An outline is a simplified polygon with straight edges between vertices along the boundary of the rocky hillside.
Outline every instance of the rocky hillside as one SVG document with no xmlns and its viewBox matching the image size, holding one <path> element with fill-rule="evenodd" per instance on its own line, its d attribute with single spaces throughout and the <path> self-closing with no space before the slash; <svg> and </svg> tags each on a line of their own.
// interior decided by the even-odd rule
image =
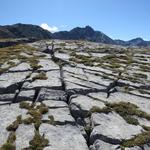
<svg viewBox="0 0 150 150">
<path fill-rule="evenodd" d="M 0 48 L 0 128 L 0 150 L 28 150 L 26 149 L 34 150 L 40 149 L 49 150 L 150 150 L 150 71 L 150 49 L 129 48 L 89 42 L 79 41 L 71 41 L 55 40 L 54 45 L 55 55 L 53 57 L 45 51 L 46 46 L 45 43 L 51 45 L 51 40 L 41 41 L 28 44 L 22 44 L 10 47 Z"/>
<path fill-rule="evenodd" d="M 93 29 L 89 26 L 84 27 L 86 28 L 81 28 L 79 27 L 75 28 L 68 32 L 66 31 L 58 32 L 53 34 L 52 37 L 55 39 L 59 39 L 68 40 L 72 39 L 73 40 L 86 40 L 90 41 L 103 43 L 110 44 L 115 44 L 115 42 L 113 40 L 103 33 L 99 31 L 94 31 L 94 29 Z"/>
<path fill-rule="evenodd" d="M 51 33 L 49 31 L 45 30 L 40 27 L 36 25 L 24 24 L 22 24 L 18 23 L 20 24 L 8 25 L 4 26 L 0 26 L 0 38 L 32 38 L 43 39 L 47 39 L 51 38 Z"/>
</svg>

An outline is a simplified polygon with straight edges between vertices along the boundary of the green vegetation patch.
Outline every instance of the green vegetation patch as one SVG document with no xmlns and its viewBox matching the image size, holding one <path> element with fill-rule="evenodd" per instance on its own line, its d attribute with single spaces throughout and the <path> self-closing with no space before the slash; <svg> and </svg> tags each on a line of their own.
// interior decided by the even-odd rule
<svg viewBox="0 0 150 150">
<path fill-rule="evenodd" d="M 8 137 L 7 140 L 7 142 L 6 143 L 1 146 L 3 147 L 0 147 L 0 150 L 16 150 L 15 142 L 16 138 L 16 136 L 15 132 L 11 132 Z"/>
<path fill-rule="evenodd" d="M 0 149 L 1 150 L 16 150 L 16 146 L 14 144 L 10 143 L 5 143 L 5 145 L 4 143 Z"/>
<path fill-rule="evenodd" d="M 8 62 L 9 66 L 10 67 L 4 68 L 0 68 L 0 74 L 1 73 L 5 72 L 6 71 L 10 68 L 15 66 L 16 64 L 12 62 L 9 61 L 13 59 L 17 59 L 21 62 L 25 62 L 29 63 L 32 69 L 35 70 L 36 70 L 42 67 L 42 66 L 38 64 L 39 62 L 39 58 L 43 57 L 42 55 L 40 56 L 36 56 L 34 55 L 34 51 L 38 50 L 34 48 L 30 46 L 29 46 L 26 44 L 20 44 L 18 45 L 2 48 L 0 48 L 0 54 L 1 52 L 0 59 L 0 67 L 6 62 Z M 21 55 L 21 52 L 24 52 L 30 55 L 30 57 L 28 57 Z"/>
<path fill-rule="evenodd" d="M 39 132 L 40 131 L 35 131 L 35 134 L 33 138 L 29 143 L 30 144 L 29 149 L 32 150 L 43 150 L 44 147 L 48 146 L 49 141 L 47 141 L 49 140 L 45 138 L 43 134 L 42 137 Z"/>
<path fill-rule="evenodd" d="M 114 111 L 124 118 L 127 123 L 135 125 L 139 125 L 139 124 L 138 120 L 134 118 L 134 116 L 141 117 L 139 118 L 144 118 L 148 120 L 150 120 L 150 115 L 145 112 L 140 110 L 137 105 L 127 102 L 121 102 L 117 103 L 106 103 L 106 107 L 102 108 L 102 109 L 96 106 L 93 107 L 90 111 L 90 113 L 95 113 L 93 112 L 100 113 L 104 113 L 108 114 L 110 112 Z M 146 126 L 142 125 L 144 126 L 142 126 L 145 131 L 144 132 L 139 134 L 128 140 L 123 140 L 121 144 L 121 149 L 124 150 L 126 146 L 127 147 L 141 146 L 147 143 L 149 143 L 150 139 L 150 127 Z"/>
<path fill-rule="evenodd" d="M 139 65 L 140 70 L 144 72 L 150 72 L 150 66 L 148 65 Z"/>
<path fill-rule="evenodd" d="M 145 131 L 147 132 L 144 132 L 140 134 L 137 135 L 131 139 L 123 141 L 123 143 L 121 145 L 124 147 L 131 147 L 138 146 L 142 146 L 147 143 L 149 143 L 150 139 L 150 131 Z"/>
<path fill-rule="evenodd" d="M 11 124 L 8 126 L 7 125 L 7 129 L 6 127 L 7 131 L 16 131 L 19 126 L 19 124 L 23 123 L 22 122 L 21 115 L 19 115 L 15 121 Z"/>
<path fill-rule="evenodd" d="M 92 109 L 91 107 L 90 113 L 94 113 L 95 112 L 100 113 L 104 113 L 108 114 L 110 112 L 114 111 L 124 118 L 127 123 L 135 125 L 139 125 L 139 124 L 138 120 L 133 117 L 134 116 L 140 117 L 143 118 L 150 120 L 150 115 L 145 112 L 140 110 L 137 105 L 127 102 L 128 103 L 124 102 L 120 102 L 118 103 L 106 103 L 106 107 L 102 108 L 102 109 L 96 106 L 95 105 Z"/>
<path fill-rule="evenodd" d="M 27 109 L 28 110 L 32 109 L 32 107 L 30 103 L 23 101 L 21 103 L 20 101 L 19 107 L 22 109 Z"/>
<path fill-rule="evenodd" d="M 47 77 L 45 72 L 42 72 L 32 78 L 33 81 L 38 80 L 47 80 L 49 78 Z"/>
</svg>

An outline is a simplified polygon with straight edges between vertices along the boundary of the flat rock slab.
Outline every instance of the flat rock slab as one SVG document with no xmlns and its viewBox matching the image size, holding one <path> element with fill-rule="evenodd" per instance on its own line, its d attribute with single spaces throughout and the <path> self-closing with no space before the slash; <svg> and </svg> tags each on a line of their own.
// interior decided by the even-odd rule
<svg viewBox="0 0 150 150">
<path fill-rule="evenodd" d="M 96 113 L 92 114 L 92 121 L 95 126 L 94 127 L 92 132 L 90 136 L 90 140 L 92 144 L 96 139 L 100 139 L 105 141 L 106 142 L 113 144 L 118 144 L 124 139 L 130 139 L 136 135 L 141 133 L 143 131 L 142 127 L 138 125 L 138 126 L 133 125 L 126 123 L 126 122 L 121 116 L 114 112 L 108 114 L 100 113 Z"/>
<path fill-rule="evenodd" d="M 39 69 L 37 70 L 42 70 L 46 71 L 51 70 L 59 70 L 59 66 L 55 63 L 53 63 L 55 62 L 50 59 L 40 59 L 38 65 L 39 65 L 43 66 Z"/>
<path fill-rule="evenodd" d="M 61 108 L 68 107 L 67 103 L 66 103 L 63 101 L 47 100 L 42 102 L 45 104 L 50 108 Z"/>
<path fill-rule="evenodd" d="M 75 118 L 78 117 L 86 117 L 87 114 L 93 106 L 100 106 L 98 107 L 103 108 L 105 106 L 103 102 L 96 100 L 93 99 L 87 96 L 82 95 L 78 95 L 77 97 L 71 99 L 70 102 L 70 108 L 71 112 Z"/>
<path fill-rule="evenodd" d="M 10 68 L 9 71 L 23 71 L 32 70 L 32 67 L 31 69 L 30 64 L 26 63 L 22 63 L 17 66 Z"/>
<path fill-rule="evenodd" d="M 55 57 L 68 61 L 70 57 L 70 55 L 66 53 L 55 53 Z"/>
<path fill-rule="evenodd" d="M 95 141 L 93 145 L 91 145 L 89 149 L 92 150 L 122 150 L 120 149 L 119 149 L 119 145 L 116 145 L 110 144 L 98 139 L 98 140 Z"/>
<path fill-rule="evenodd" d="M 71 74 L 67 72 L 64 72 L 64 80 L 66 85 L 66 89 L 68 90 L 71 89 L 88 89 L 90 88 L 103 89 L 104 87 L 96 83 L 91 82 L 87 79 L 86 78 L 85 76 L 79 77 L 79 75 L 76 76 L 76 75 Z"/>
<path fill-rule="evenodd" d="M 16 120 L 17 116 L 22 115 L 26 115 L 27 111 L 28 110 L 22 109 L 19 108 L 19 104 L 13 104 L 11 105 L 6 105 L 0 106 L 0 145 L 3 145 L 6 141 L 9 134 L 9 133 L 6 129 L 6 127 L 10 125 L 12 122 Z"/>
<path fill-rule="evenodd" d="M 32 82 L 26 82 L 23 86 L 24 89 L 34 89 L 38 87 L 43 87 L 55 89 L 59 89 L 61 88 L 60 73 L 59 71 L 50 71 L 46 73 L 46 76 L 49 78 L 45 80 L 40 80 L 38 79 Z M 31 79 L 37 75 L 38 75 L 37 73 L 33 73 L 31 77 Z"/>
<path fill-rule="evenodd" d="M 109 102 L 111 103 L 115 103 L 113 102 L 117 103 L 122 101 L 124 102 L 128 102 L 132 103 L 136 105 L 142 110 L 148 113 L 150 113 L 150 100 L 147 98 L 142 97 L 126 93 L 119 92 L 111 93 L 109 97 L 110 98 L 105 98 L 107 97 L 107 93 L 101 92 L 97 93 L 90 93 L 89 95 L 95 98 L 97 98 L 103 101 Z"/>
<path fill-rule="evenodd" d="M 45 139 L 46 137 L 49 141 L 50 146 L 49 146 L 43 149 L 45 150 L 88 150 L 88 147 L 84 138 L 77 127 L 75 126 L 70 125 L 60 126 L 55 126 L 46 124 L 42 124 L 39 130 L 41 135 L 44 134 L 45 134 Z"/>
<path fill-rule="evenodd" d="M 11 101 L 9 102 L 13 101 L 13 100 L 15 96 L 15 94 L 0 94 L 0 101 L 3 102 L 8 102 Z"/>
<path fill-rule="evenodd" d="M 16 140 L 15 142 L 16 146 L 16 150 L 21 150 L 21 149 L 29 147 L 29 142 L 33 139 L 34 135 L 34 129 L 35 131 L 34 126 L 35 125 L 27 125 L 21 124 L 16 131 Z"/>
<path fill-rule="evenodd" d="M 14 93 L 17 88 L 17 83 L 24 81 L 27 76 L 32 72 L 29 71 L 25 71 L 27 72 L 17 72 L 9 73 L 5 73 L 0 76 L 0 94 L 7 93 Z"/>
<path fill-rule="evenodd" d="M 57 100 L 55 101 L 59 100 L 60 101 L 61 100 L 66 101 L 65 92 L 61 90 L 53 90 L 45 88 L 42 88 L 40 91 L 39 96 L 40 94 L 39 99 L 40 101 L 47 100 Z"/>
<path fill-rule="evenodd" d="M 70 108 L 65 107 L 63 108 L 49 109 L 49 112 L 44 115 L 43 116 L 43 120 L 48 120 L 48 116 L 49 116 L 53 115 L 55 122 L 56 120 L 56 125 L 58 121 L 58 123 L 67 124 L 67 122 L 70 123 L 75 124 L 75 120 L 74 119 L 71 115 L 69 109 Z"/>
<path fill-rule="evenodd" d="M 28 101 L 26 100 L 31 101 L 32 101 L 34 97 L 35 91 L 36 90 L 25 90 L 27 91 L 24 90 L 20 91 L 20 92 L 16 100 L 17 102 L 24 101 Z"/>
</svg>

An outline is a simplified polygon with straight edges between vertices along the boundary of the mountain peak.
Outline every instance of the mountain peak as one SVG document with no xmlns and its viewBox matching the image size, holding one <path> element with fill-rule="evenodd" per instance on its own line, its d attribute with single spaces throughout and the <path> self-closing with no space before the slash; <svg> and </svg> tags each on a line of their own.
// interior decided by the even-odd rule
<svg viewBox="0 0 150 150">
<path fill-rule="evenodd" d="M 17 23 L 18 24 L 10 25 L 0 26 L 0 38 L 29 38 L 33 37 L 39 39 L 47 39 L 51 38 L 53 39 L 72 40 L 86 40 L 94 42 L 104 43 L 107 44 L 111 44 L 127 46 L 148 46 L 150 45 L 150 41 L 145 41 L 140 37 L 127 41 L 118 40 L 114 40 L 100 31 L 95 31 L 92 27 L 88 25 L 84 27 L 77 27 L 69 31 L 62 31 L 51 34 L 50 32 L 41 28 L 40 26 L 36 25 L 29 24 Z"/>
</svg>

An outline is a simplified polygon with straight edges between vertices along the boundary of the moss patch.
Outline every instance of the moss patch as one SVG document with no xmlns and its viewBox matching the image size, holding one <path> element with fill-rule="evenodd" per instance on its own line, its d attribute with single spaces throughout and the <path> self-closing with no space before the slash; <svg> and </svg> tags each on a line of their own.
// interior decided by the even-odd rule
<svg viewBox="0 0 150 150">
<path fill-rule="evenodd" d="M 17 119 L 18 120 L 16 120 L 6 128 L 8 132 L 9 131 L 16 131 L 16 129 L 20 126 L 18 125 L 22 123 L 21 116 L 18 116 Z"/>
<path fill-rule="evenodd" d="M 21 103 L 20 101 L 19 107 L 22 109 L 27 109 L 28 110 L 32 108 L 32 107 L 28 102 L 22 101 Z"/>
<path fill-rule="evenodd" d="M 16 150 L 16 146 L 14 144 L 10 143 L 5 143 L 5 145 L 4 143 L 0 149 L 1 150 Z"/>
<path fill-rule="evenodd" d="M 144 132 L 135 136 L 134 138 L 127 140 L 123 141 L 122 146 L 125 147 L 131 147 L 138 146 L 142 146 L 147 143 L 149 143 L 150 139 L 150 131 L 146 132 Z"/>
<path fill-rule="evenodd" d="M 0 66 L 6 62 L 8 62 L 9 66 L 9 67 L 2 69 L 0 71 L 2 73 L 6 71 L 10 68 L 15 66 L 16 65 L 15 63 L 11 63 L 10 60 L 13 59 L 17 59 L 21 61 L 19 62 L 28 62 L 28 60 L 29 58 L 20 55 L 22 51 L 23 52 L 30 52 L 28 51 L 32 52 L 37 50 L 36 49 L 32 47 L 27 45 L 28 44 L 18 44 L 20 45 L 11 46 L 3 48 L 0 48 Z M 34 60 L 36 59 L 31 58 L 33 59 L 29 59 L 33 61 Z"/>
<path fill-rule="evenodd" d="M 32 78 L 33 81 L 38 80 L 47 80 L 49 78 L 47 77 L 45 72 L 42 72 Z"/>
<path fill-rule="evenodd" d="M 41 136 L 38 131 L 35 131 L 35 134 L 33 138 L 29 143 L 30 144 L 29 149 L 34 150 L 41 150 L 48 145 L 49 141 L 44 137 L 44 135 Z"/>
<path fill-rule="evenodd" d="M 102 109 L 96 106 L 93 107 L 90 111 L 90 113 L 94 113 L 95 112 L 100 113 L 104 113 L 108 114 L 110 112 L 114 111 L 124 118 L 127 123 L 135 125 L 139 125 L 139 124 L 138 120 L 133 117 L 134 116 L 140 117 L 143 118 L 150 120 L 150 115 L 145 112 L 141 111 L 136 105 L 128 102 L 127 103 L 125 102 L 121 102 L 117 103 L 106 103 L 106 107 L 102 108 Z"/>
</svg>

